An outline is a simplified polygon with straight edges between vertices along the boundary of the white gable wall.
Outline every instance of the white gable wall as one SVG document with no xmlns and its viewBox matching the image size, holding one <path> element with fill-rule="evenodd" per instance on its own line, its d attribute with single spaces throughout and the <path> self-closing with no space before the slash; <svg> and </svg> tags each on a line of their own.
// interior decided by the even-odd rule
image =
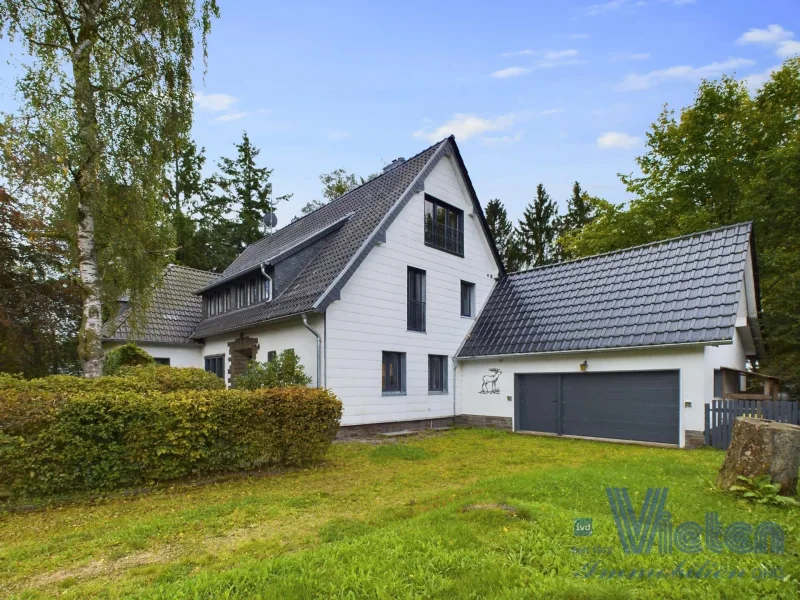
<svg viewBox="0 0 800 600">
<path fill-rule="evenodd" d="M 460 281 L 475 283 L 477 310 L 482 307 L 494 285 L 498 271 L 477 216 L 469 216 L 473 211 L 472 204 L 450 158 L 444 157 L 424 181 L 427 193 L 464 211 L 464 234 L 465 254 L 463 258 L 424 245 L 424 194 L 419 193 L 413 196 L 387 230 L 386 243 L 374 247 L 341 291 L 341 299 L 327 308 L 327 384 L 344 403 L 343 425 L 416 420 L 453 416 L 456 411 L 452 359 L 474 321 L 460 316 Z M 426 333 L 407 331 L 407 270 L 409 266 L 426 270 Z M 406 395 L 383 395 L 381 387 L 382 351 L 406 352 Z M 428 354 L 446 355 L 449 359 L 448 392 L 444 394 L 428 394 Z"/>
</svg>

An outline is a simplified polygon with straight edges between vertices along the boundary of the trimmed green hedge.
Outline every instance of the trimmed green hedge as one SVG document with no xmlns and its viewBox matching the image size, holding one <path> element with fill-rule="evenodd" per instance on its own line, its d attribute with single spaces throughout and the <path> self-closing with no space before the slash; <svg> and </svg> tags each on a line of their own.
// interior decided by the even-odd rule
<svg viewBox="0 0 800 600">
<path fill-rule="evenodd" d="M 185 390 L 166 393 L 114 387 L 100 378 L 97 390 L 73 389 L 69 393 L 49 391 L 43 386 L 0 387 L 0 483 L 15 496 L 37 496 L 82 490 L 104 490 L 143 485 L 190 475 L 205 475 L 274 465 L 301 466 L 316 462 L 324 456 L 336 434 L 342 410 L 341 402 L 327 390 L 298 387 L 251 391 L 235 390 Z"/>
<path fill-rule="evenodd" d="M 225 389 L 224 382 L 214 374 L 195 368 L 179 368 L 157 365 L 123 367 L 117 376 L 108 376 L 92 379 L 74 376 L 58 375 L 28 380 L 16 375 L 0 373 L 0 391 L 12 389 L 20 391 L 50 393 L 62 396 L 79 392 L 122 391 L 158 391 L 167 392 L 183 390 L 202 390 Z"/>
</svg>

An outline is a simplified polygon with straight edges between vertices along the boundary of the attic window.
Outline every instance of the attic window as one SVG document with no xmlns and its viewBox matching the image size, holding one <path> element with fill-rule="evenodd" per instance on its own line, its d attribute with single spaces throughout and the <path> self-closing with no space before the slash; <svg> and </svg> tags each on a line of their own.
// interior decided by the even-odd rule
<svg viewBox="0 0 800 600">
<path fill-rule="evenodd" d="M 426 195 L 425 200 L 424 228 L 426 245 L 463 257 L 464 253 L 464 230 L 463 211 L 430 196 Z"/>
</svg>

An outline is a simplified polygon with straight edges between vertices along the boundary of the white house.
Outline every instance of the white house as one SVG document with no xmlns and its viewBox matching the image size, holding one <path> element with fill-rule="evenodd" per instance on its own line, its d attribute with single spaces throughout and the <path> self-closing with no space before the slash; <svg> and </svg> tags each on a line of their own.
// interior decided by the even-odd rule
<svg viewBox="0 0 800 600">
<path fill-rule="evenodd" d="M 703 432 L 704 404 L 713 397 L 715 368 L 744 368 L 746 358 L 758 355 L 757 280 L 754 276 L 751 225 L 745 224 L 519 273 L 506 275 L 456 142 L 451 136 L 407 160 L 396 159 L 376 178 L 248 247 L 220 276 L 171 265 L 156 292 L 144 324 L 134 328 L 128 308 L 104 327 L 106 348 L 133 340 L 164 363 L 205 368 L 230 382 L 253 360 L 266 361 L 287 348 L 295 349 L 315 384 L 332 389 L 344 403 L 343 435 L 471 422 L 522 431 L 691 445 Z"/>
</svg>

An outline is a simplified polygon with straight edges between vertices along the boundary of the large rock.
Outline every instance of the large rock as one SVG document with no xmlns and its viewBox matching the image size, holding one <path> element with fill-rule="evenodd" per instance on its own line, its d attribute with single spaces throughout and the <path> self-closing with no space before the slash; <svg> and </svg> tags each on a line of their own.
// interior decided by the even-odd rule
<svg viewBox="0 0 800 600">
<path fill-rule="evenodd" d="M 763 419 L 747 417 L 736 418 L 729 448 L 723 465 L 717 479 L 717 485 L 726 490 L 732 485 L 741 483 L 736 478 L 741 475 L 750 478 L 760 475 L 769 474 L 773 483 L 779 483 L 781 487 L 780 494 L 793 497 L 797 492 L 798 472 L 800 465 L 800 426 Z"/>
</svg>

